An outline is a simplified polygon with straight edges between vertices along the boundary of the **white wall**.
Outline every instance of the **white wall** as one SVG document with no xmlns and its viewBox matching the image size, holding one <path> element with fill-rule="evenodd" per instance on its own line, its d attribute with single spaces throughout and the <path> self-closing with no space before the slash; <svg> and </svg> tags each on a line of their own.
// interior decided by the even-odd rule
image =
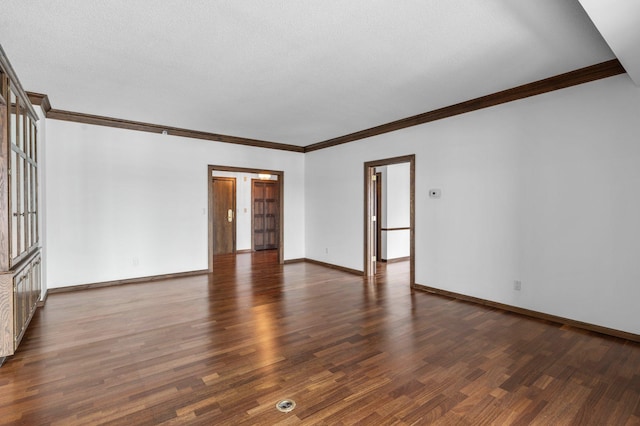
<svg viewBox="0 0 640 426">
<path fill-rule="evenodd" d="M 230 177 L 236 177 L 236 250 L 252 250 L 252 244 L 251 239 L 252 229 L 251 217 L 252 211 L 252 179 L 259 179 L 259 175 L 252 173 L 229 172 L 213 170 L 213 176 Z M 270 180 L 277 180 L 277 176 L 273 175 Z"/>
<path fill-rule="evenodd" d="M 634 333 L 640 333 L 637 303 L 640 298 L 640 176 L 640 91 L 625 74 L 523 100 L 306 154 L 306 257 L 355 269 L 363 270 L 363 162 L 416 153 L 416 283 Z M 441 188 L 441 199 L 428 199 L 428 188 Z M 522 291 L 513 290 L 513 280 L 522 280 Z"/>
<path fill-rule="evenodd" d="M 405 228 L 410 226 L 410 163 L 402 163 L 385 166 L 382 181 L 382 219 L 381 224 L 383 228 Z M 410 230 L 398 230 L 386 231 L 382 230 L 382 258 L 389 260 L 406 257 L 410 255 Z"/>
<path fill-rule="evenodd" d="M 359 270 L 363 270 L 363 162 L 416 153 L 416 282 L 422 284 L 639 334 L 636 306 L 640 296 L 640 220 L 640 119 L 640 89 L 623 75 L 307 154 L 292 153 L 50 120 L 46 121 L 45 186 L 47 281 L 48 288 L 201 269 L 207 268 L 207 164 L 285 170 L 285 259 L 307 257 Z M 428 199 L 428 188 L 442 188 L 442 199 Z M 522 280 L 522 291 L 513 291 L 513 280 Z"/>
<path fill-rule="evenodd" d="M 48 253 L 48 288 L 207 269 L 207 196 L 207 168 L 210 164 L 284 171 L 285 200 L 284 259 L 304 257 L 304 158 L 302 154 L 170 136 L 52 120 L 47 120 L 46 176 L 47 188 L 47 216 L 46 249 Z"/>
</svg>

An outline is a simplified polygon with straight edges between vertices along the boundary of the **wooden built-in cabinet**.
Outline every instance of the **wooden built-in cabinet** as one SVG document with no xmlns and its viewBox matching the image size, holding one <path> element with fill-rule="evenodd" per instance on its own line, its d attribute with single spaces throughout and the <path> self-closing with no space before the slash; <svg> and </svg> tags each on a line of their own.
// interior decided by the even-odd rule
<svg viewBox="0 0 640 426">
<path fill-rule="evenodd" d="M 38 192 L 38 130 L 36 124 L 38 117 L 0 45 L 0 365 L 5 356 L 14 354 L 41 297 L 41 267 Z"/>
<path fill-rule="evenodd" d="M 41 296 L 41 257 L 39 252 L 32 255 L 26 262 L 22 262 L 21 266 L 10 272 L 0 273 L 0 307 L 2 327 L 0 331 L 0 358 L 14 354 L 35 311 Z"/>
</svg>

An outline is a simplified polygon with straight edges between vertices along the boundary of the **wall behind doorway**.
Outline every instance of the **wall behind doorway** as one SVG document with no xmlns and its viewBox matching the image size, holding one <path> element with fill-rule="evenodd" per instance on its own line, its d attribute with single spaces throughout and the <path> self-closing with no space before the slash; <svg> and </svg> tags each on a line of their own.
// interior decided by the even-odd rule
<svg viewBox="0 0 640 426">
<path fill-rule="evenodd" d="M 251 197 L 252 191 L 252 179 L 259 179 L 259 175 L 254 173 L 229 172 L 221 171 L 214 171 L 212 176 L 229 177 L 236 177 L 236 251 L 252 249 L 251 237 L 252 231 L 252 224 L 251 220 L 252 210 L 251 211 L 252 203 Z M 277 176 L 272 176 L 269 180 L 277 181 Z"/>
<path fill-rule="evenodd" d="M 410 256 L 410 229 L 399 230 L 396 228 L 410 228 L 410 163 L 400 163 L 376 168 L 382 173 L 382 210 L 381 214 L 382 238 L 382 260 L 391 260 Z M 384 228 L 391 229 L 385 232 Z"/>
</svg>

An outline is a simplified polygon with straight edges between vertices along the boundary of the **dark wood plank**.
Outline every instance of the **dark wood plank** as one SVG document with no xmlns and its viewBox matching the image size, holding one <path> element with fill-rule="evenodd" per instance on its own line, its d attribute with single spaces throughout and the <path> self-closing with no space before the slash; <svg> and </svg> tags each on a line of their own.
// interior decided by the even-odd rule
<svg viewBox="0 0 640 426">
<path fill-rule="evenodd" d="M 640 344 L 491 308 L 409 289 L 409 262 L 384 265 L 373 281 L 310 263 L 278 264 L 275 252 L 269 252 L 215 257 L 215 274 L 49 295 L 46 307 L 37 312 L 19 350 L 0 369 L 0 424 L 291 424 L 567 424 L 637 424 L 640 420 Z M 285 398 L 295 399 L 297 406 L 290 414 L 276 411 L 275 402 Z"/>
<path fill-rule="evenodd" d="M 621 74 L 626 72 L 618 59 L 608 61 L 576 70 L 481 97 L 391 122 L 367 129 L 305 146 L 305 152 L 310 152 L 402 129 L 466 113 L 533 96 Z"/>
</svg>

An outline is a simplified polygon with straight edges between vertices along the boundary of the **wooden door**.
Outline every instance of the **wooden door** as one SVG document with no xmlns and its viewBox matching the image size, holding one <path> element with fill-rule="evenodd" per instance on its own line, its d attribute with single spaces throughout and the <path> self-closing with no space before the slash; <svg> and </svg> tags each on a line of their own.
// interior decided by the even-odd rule
<svg viewBox="0 0 640 426">
<path fill-rule="evenodd" d="M 235 253 L 236 247 L 236 228 L 235 224 L 236 204 L 236 179 L 225 177 L 212 177 L 212 209 L 213 255 Z"/>
<path fill-rule="evenodd" d="M 260 250 L 275 249 L 279 248 L 279 186 L 277 181 L 255 180 L 252 180 L 252 196 L 253 204 L 252 227 L 253 231 L 252 235 L 253 249 L 256 251 Z"/>
</svg>

